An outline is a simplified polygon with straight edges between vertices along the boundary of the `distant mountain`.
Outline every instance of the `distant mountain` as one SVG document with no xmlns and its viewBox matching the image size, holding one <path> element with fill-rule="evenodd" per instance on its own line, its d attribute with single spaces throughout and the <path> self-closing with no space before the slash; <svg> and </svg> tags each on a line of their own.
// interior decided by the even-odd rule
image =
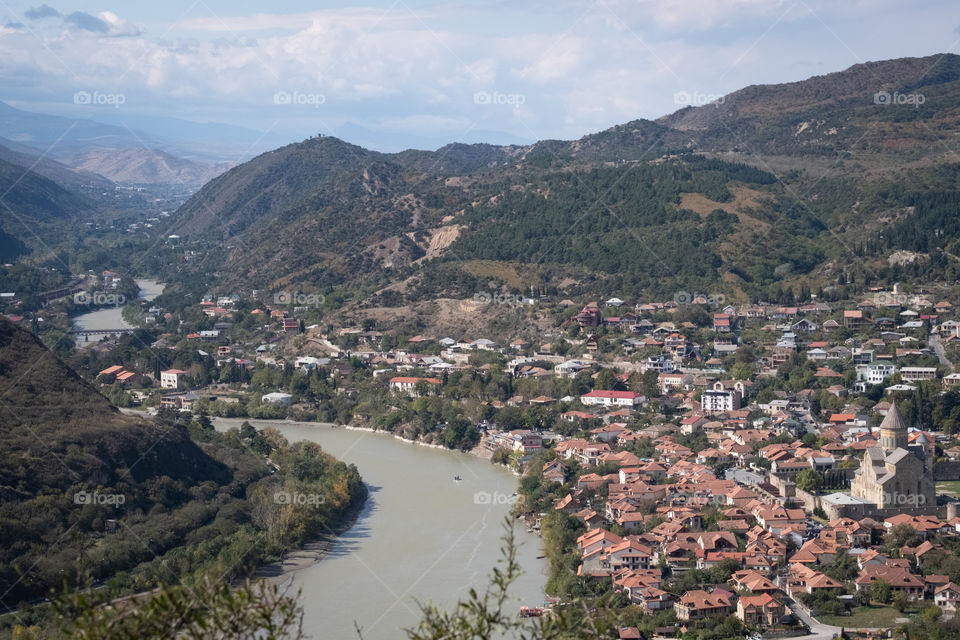
<svg viewBox="0 0 960 640">
<path fill-rule="evenodd" d="M 34 154 L 84 172 L 91 171 L 118 183 L 190 185 L 195 188 L 233 163 L 249 156 L 268 141 L 277 139 L 246 129 L 225 125 L 196 123 L 168 118 L 147 118 L 126 114 L 105 113 L 100 116 L 107 120 L 120 119 L 117 125 L 84 118 L 72 118 L 25 111 L 0 102 L 0 142 L 11 151 L 28 155 Z M 152 129 L 146 132 L 132 127 L 135 122 Z"/>
<path fill-rule="evenodd" d="M 43 156 L 41 151 L 0 137 L 0 160 L 8 162 L 30 170 L 37 174 L 68 188 L 77 189 L 88 187 L 103 189 L 113 189 L 114 185 L 109 179 L 97 173 L 74 169 L 64 164 Z"/>
<path fill-rule="evenodd" d="M 779 85 L 754 85 L 730 94 L 714 104 L 686 108 L 657 120 L 658 124 L 686 133 L 695 147 L 717 151 L 730 151 L 777 156 L 857 156 L 867 154 L 885 166 L 906 161 L 928 164 L 950 160 L 955 153 L 937 141 L 957 130 L 960 119 L 960 55 L 944 54 L 920 58 L 907 58 L 859 64 L 844 71 Z"/>
<path fill-rule="evenodd" d="M 945 55 L 863 64 L 841 72 L 784 85 L 748 87 L 709 105 L 687 108 L 653 122 L 637 120 L 571 141 L 548 140 L 520 146 L 450 144 L 435 151 L 373 152 L 330 137 L 315 138 L 265 153 L 211 181 L 178 211 L 172 231 L 222 251 L 209 251 L 197 269 L 220 272 L 224 288 L 346 287 L 362 293 L 360 304 L 385 304 L 419 297 L 469 295 L 492 281 L 516 287 L 561 287 L 565 290 L 620 293 L 693 291 L 724 287 L 734 296 L 774 296 L 781 287 L 831 287 L 857 273 L 872 278 L 918 275 L 952 278 L 956 266 L 944 255 L 960 253 L 960 234 L 923 234 L 935 228 L 951 229 L 948 193 L 960 187 L 960 165 L 951 147 L 960 132 L 960 56 Z M 885 258 L 898 249 L 923 253 L 909 268 L 894 267 Z"/>
<path fill-rule="evenodd" d="M 0 136 L 17 143 L 38 149 L 45 155 L 59 160 L 70 159 L 76 154 L 94 148 L 125 148 L 141 146 L 156 141 L 149 135 L 130 130 L 121 126 L 107 125 L 89 119 L 64 117 L 30 112 L 21 110 L 0 102 Z"/>
<path fill-rule="evenodd" d="M 178 184 L 195 190 L 230 167 L 229 163 L 203 163 L 176 157 L 162 151 L 139 148 L 123 149 L 100 149 L 77 153 L 72 162 L 73 166 L 81 171 L 102 176 L 114 182 L 125 184 Z"/>
<path fill-rule="evenodd" d="M 201 162 L 229 162 L 234 164 L 289 142 L 290 137 L 217 122 L 199 122 L 163 116 L 138 114 L 105 110 L 95 116 L 100 122 L 131 128 L 160 142 L 149 146 L 166 151 L 176 156 Z"/>
</svg>

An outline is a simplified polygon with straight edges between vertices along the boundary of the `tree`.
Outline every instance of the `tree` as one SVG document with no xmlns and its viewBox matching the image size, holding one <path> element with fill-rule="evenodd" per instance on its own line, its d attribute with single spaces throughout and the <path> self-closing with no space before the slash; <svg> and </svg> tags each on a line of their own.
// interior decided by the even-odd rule
<svg viewBox="0 0 960 640">
<path fill-rule="evenodd" d="M 598 390 L 613 390 L 615 382 L 612 371 L 609 369 L 602 369 L 597 375 L 594 382 L 594 388 Z"/>
<path fill-rule="evenodd" d="M 262 434 L 248 422 L 244 421 L 241 425 L 239 431 L 239 438 L 245 443 L 254 451 L 263 455 L 269 455 L 271 448 Z"/>
<path fill-rule="evenodd" d="M 431 384 L 424 380 L 418 380 L 414 387 L 414 393 L 419 397 L 425 397 L 430 395 L 432 388 Z"/>
<path fill-rule="evenodd" d="M 885 604 L 890 602 L 891 594 L 890 584 L 883 580 L 878 580 L 871 585 L 871 598 L 876 602 L 883 603 Z"/>
<path fill-rule="evenodd" d="M 903 523 L 893 527 L 884 537 L 883 542 L 885 547 L 890 550 L 899 549 L 906 546 L 913 546 L 918 541 L 918 537 L 914 528 L 910 524 Z"/>
<path fill-rule="evenodd" d="M 742 362 L 738 362 L 733 365 L 731 372 L 732 377 L 737 380 L 749 380 L 753 373 L 753 366 L 750 364 Z"/>
<path fill-rule="evenodd" d="M 641 387 L 643 395 L 649 398 L 654 397 L 659 395 L 659 381 L 657 372 L 653 370 L 649 370 L 643 373 L 642 385 Z"/>
<path fill-rule="evenodd" d="M 798 473 L 795 481 L 797 489 L 811 493 L 815 493 L 819 490 L 823 483 L 823 478 L 820 473 L 812 469 L 807 469 Z"/>
<path fill-rule="evenodd" d="M 186 640 L 230 639 L 253 640 L 297 640 L 304 637 L 302 630 L 303 609 L 299 602 L 299 593 L 293 596 L 283 593 L 278 586 L 263 582 L 232 585 L 227 581 L 216 581 L 208 577 L 198 586 L 164 586 L 144 597 L 108 601 L 105 592 L 77 592 L 56 603 L 64 634 L 72 638 L 111 638 L 119 640 L 159 640 L 174 637 Z"/>
<path fill-rule="evenodd" d="M 840 549 L 837 553 L 833 564 L 826 569 L 825 573 L 836 580 L 841 582 L 845 582 L 855 579 L 859 573 L 859 567 L 856 559 L 848 553 L 846 549 Z"/>
</svg>

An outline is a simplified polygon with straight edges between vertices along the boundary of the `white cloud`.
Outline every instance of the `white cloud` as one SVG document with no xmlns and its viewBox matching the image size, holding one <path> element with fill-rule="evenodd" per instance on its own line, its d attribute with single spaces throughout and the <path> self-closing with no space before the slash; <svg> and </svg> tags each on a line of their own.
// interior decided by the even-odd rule
<svg viewBox="0 0 960 640">
<path fill-rule="evenodd" d="M 141 29 L 135 25 L 118 17 L 115 13 L 108 11 L 103 11 L 98 14 L 99 19 L 108 26 L 108 31 L 110 35 L 119 36 L 135 36 L 141 34 Z"/>
<path fill-rule="evenodd" d="M 645 24 L 651 22 L 661 29 L 667 31 L 696 32 L 718 27 L 725 27 L 746 19 L 762 18 L 782 13 L 786 5 L 801 4 L 792 0 L 599 0 L 598 5 L 621 17 L 629 23 Z"/>
<path fill-rule="evenodd" d="M 417 22 L 416 14 L 422 17 L 426 15 L 419 11 L 414 15 L 405 12 L 359 7 L 315 11 L 289 14 L 258 13 L 247 16 L 221 16 L 216 14 L 198 17 L 185 18 L 175 23 L 172 28 L 193 31 L 238 33 L 248 31 L 285 30 L 301 30 L 317 23 L 344 26 L 351 29 L 372 29 L 383 28 L 385 19 L 395 27 L 399 25 L 409 25 Z"/>
<path fill-rule="evenodd" d="M 211 16 L 202 6 L 170 28 L 170 37 L 155 39 L 123 16 L 108 11 L 74 17 L 67 29 L 53 26 L 34 35 L 9 27 L 0 27 L 0 85 L 31 93 L 22 99 L 68 102 L 74 91 L 96 89 L 125 92 L 127 110 L 146 104 L 175 116 L 180 111 L 206 114 L 207 119 L 227 120 L 264 129 L 280 119 L 282 124 L 320 118 L 334 127 L 344 122 L 408 132 L 463 131 L 471 127 L 529 137 L 573 137 L 640 117 L 657 117 L 674 110 L 675 92 L 725 93 L 751 83 L 786 81 L 844 68 L 862 59 L 886 58 L 884 36 L 922 56 L 941 38 L 945 50 L 956 38 L 952 31 L 960 16 L 943 21 L 935 35 L 919 27 L 932 21 L 909 12 L 878 18 L 868 4 L 833 10 L 826 0 L 693 0 L 658 2 L 651 0 L 605 0 L 585 12 L 583 4 L 557 5 L 561 12 L 546 20 L 520 5 L 498 4 L 495 15 L 472 6 L 465 18 L 446 5 L 413 14 L 400 2 L 388 11 L 370 7 L 333 9 L 286 15 Z M 322 108 L 280 117 L 271 97 L 279 90 L 323 94 Z M 524 102 L 479 108 L 472 98 L 477 90 L 524 96 Z M 815 19 L 805 11 L 807 3 L 819 14 Z M 826 31 L 820 19 L 830 25 L 837 37 Z M 805 63 L 813 54 L 820 66 Z M 870 31 L 882 24 L 884 33 Z"/>
</svg>

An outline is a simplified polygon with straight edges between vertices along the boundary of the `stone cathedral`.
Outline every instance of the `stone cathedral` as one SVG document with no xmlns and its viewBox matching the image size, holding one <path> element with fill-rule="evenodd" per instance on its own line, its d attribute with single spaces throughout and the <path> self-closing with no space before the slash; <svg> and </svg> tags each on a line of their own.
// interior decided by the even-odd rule
<svg viewBox="0 0 960 640">
<path fill-rule="evenodd" d="M 871 501 L 879 509 L 901 509 L 906 511 L 912 508 L 936 506 L 935 484 L 933 478 L 933 444 L 922 434 L 913 445 L 908 444 L 908 428 L 894 403 L 881 423 L 879 445 L 866 450 L 859 469 L 851 484 L 851 495 Z"/>
</svg>

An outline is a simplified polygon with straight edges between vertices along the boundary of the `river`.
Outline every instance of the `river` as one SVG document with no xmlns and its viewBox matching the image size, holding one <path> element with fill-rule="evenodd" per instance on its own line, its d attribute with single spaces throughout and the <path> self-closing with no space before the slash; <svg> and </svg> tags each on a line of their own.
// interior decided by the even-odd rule
<svg viewBox="0 0 960 640">
<path fill-rule="evenodd" d="M 74 330 L 91 330 L 127 328 L 134 328 L 122 318 L 122 305 L 120 306 L 103 308 L 73 317 Z M 140 288 L 138 299 L 148 301 L 157 297 L 162 291 L 165 285 L 149 279 L 135 279 Z M 77 346 L 99 342 L 102 336 L 77 336 Z"/>
<path fill-rule="evenodd" d="M 305 630 L 312 639 L 356 639 L 355 622 L 366 640 L 393 640 L 406 637 L 401 630 L 415 626 L 420 617 L 417 601 L 449 607 L 466 597 L 471 586 L 482 592 L 500 555 L 502 525 L 517 487 L 517 477 L 505 470 L 477 457 L 448 450 L 418 446 L 398 440 L 391 435 L 311 423 L 250 420 L 258 429 L 268 425 L 278 428 L 289 441 L 313 440 L 336 458 L 356 465 L 370 491 L 368 502 L 353 527 L 338 537 L 322 561 L 290 573 L 293 589 L 300 589 L 305 613 Z M 511 590 L 513 612 L 523 605 L 540 606 L 544 599 L 545 561 L 540 559 L 540 539 L 517 520 L 516 536 L 519 543 L 518 560 L 524 572 Z M 239 425 L 243 420 L 218 418 L 213 421 L 219 430 Z"/>
</svg>

